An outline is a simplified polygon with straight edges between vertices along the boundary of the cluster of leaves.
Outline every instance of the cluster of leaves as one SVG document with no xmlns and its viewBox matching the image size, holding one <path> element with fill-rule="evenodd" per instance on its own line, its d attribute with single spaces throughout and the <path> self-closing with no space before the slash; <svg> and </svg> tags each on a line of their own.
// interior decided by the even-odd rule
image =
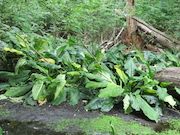
<svg viewBox="0 0 180 135">
<path fill-rule="evenodd" d="M 140 17 L 147 22 L 148 22 L 154 26 L 156 28 L 162 31 L 163 31 L 169 35 L 178 39 L 179 41 L 180 37 L 180 32 L 179 34 L 180 28 L 180 21 L 179 14 L 180 10 L 179 6 L 180 0 L 145 0 L 147 1 L 142 0 L 138 0 L 137 3 L 137 12 L 138 12 Z"/>
<path fill-rule="evenodd" d="M 152 79 L 154 75 L 154 71 L 150 68 L 150 64 L 158 67 L 154 70 L 159 71 L 168 66 L 180 66 L 178 57 L 168 51 L 166 54 L 154 54 L 148 51 L 142 53 L 136 50 L 135 52 L 124 54 L 121 51 L 127 48 L 124 45 L 108 50 L 104 53 L 101 52 L 97 45 L 86 46 L 78 42 L 72 38 L 55 40 L 52 36 L 46 37 L 39 36 L 38 39 L 31 35 L 25 35 L 16 27 L 9 27 L 5 25 L 4 27 L 8 27 L 4 31 L 12 42 L 8 44 L 2 41 L 0 43 L 0 50 L 6 60 L 9 55 L 16 59 L 14 68 L 8 63 L 8 59 L 4 65 L 11 66 L 11 70 L 6 70 L 5 66 L 0 72 L 0 78 L 4 83 L 0 83 L 0 93 L 1 91 L 0 99 L 23 100 L 27 103 L 33 105 L 37 104 L 37 100 L 41 105 L 47 101 L 54 105 L 67 101 L 72 105 L 76 105 L 81 98 L 90 101 L 84 108 L 88 110 L 93 109 L 100 109 L 103 111 L 110 111 L 114 105 L 120 102 L 123 102 L 125 113 L 130 113 L 134 110 L 138 111 L 142 110 L 149 119 L 157 121 L 158 117 L 162 114 L 163 107 L 165 106 L 165 102 L 169 103 L 173 108 L 176 104 L 176 101 L 167 92 L 166 86 L 171 83 L 161 83 L 156 80 Z M 149 68 L 144 71 L 141 66 L 137 66 L 136 63 L 144 64 Z M 175 91 L 179 92 L 178 87 Z"/>
</svg>

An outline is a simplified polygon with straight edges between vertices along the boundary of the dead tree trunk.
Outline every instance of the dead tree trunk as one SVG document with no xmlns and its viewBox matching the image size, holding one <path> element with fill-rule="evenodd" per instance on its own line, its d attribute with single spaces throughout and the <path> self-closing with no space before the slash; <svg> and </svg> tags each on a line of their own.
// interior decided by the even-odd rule
<svg viewBox="0 0 180 135">
<path fill-rule="evenodd" d="M 128 7 L 127 14 L 128 14 L 130 15 L 126 18 L 127 24 L 127 34 L 124 35 L 127 35 L 122 38 L 126 38 L 127 46 L 135 45 L 137 49 L 141 49 L 143 45 L 144 42 L 143 41 L 140 35 L 138 35 L 137 31 L 136 33 L 137 29 L 137 27 L 136 20 L 135 22 L 133 18 L 135 15 L 135 0 L 128 0 Z"/>
<path fill-rule="evenodd" d="M 122 33 L 121 38 L 122 43 L 128 46 L 129 48 L 131 45 L 135 45 L 136 48 L 140 50 L 141 49 L 143 48 L 146 42 L 143 39 L 137 31 L 138 30 L 139 30 L 147 35 L 148 35 L 152 36 L 154 40 L 162 45 L 162 47 L 166 48 L 170 50 L 176 49 L 176 50 L 180 51 L 180 41 L 179 41 L 168 36 L 162 32 L 149 25 L 144 21 L 140 19 L 135 16 L 135 0 L 128 0 L 128 4 L 127 13 L 129 15 L 126 19 L 127 25 L 127 30 L 126 30 Z M 116 9 L 115 13 L 117 14 L 121 13 Z"/>
<path fill-rule="evenodd" d="M 168 67 L 163 70 L 155 74 L 154 79 L 156 79 L 160 81 L 161 82 L 172 82 L 171 86 L 180 88 L 180 67 Z"/>
<path fill-rule="evenodd" d="M 156 73 L 154 77 L 154 79 L 156 79 L 161 82 L 172 82 L 171 86 L 174 87 L 180 88 L 180 67 L 167 67 L 161 71 Z M 136 64 L 136 66 L 141 66 L 143 70 L 144 70 L 148 69 L 146 65 L 142 64 Z M 154 71 L 156 67 L 152 66 L 151 65 L 151 69 L 154 69 Z"/>
<path fill-rule="evenodd" d="M 153 37 L 154 41 L 155 41 L 161 44 L 162 46 L 163 47 L 168 48 L 170 50 L 175 49 L 180 51 L 180 41 L 177 40 L 170 37 L 158 30 L 148 24 L 144 21 L 134 16 L 133 17 L 132 19 L 136 22 L 138 29 L 139 29 L 147 35 L 149 35 Z"/>
</svg>

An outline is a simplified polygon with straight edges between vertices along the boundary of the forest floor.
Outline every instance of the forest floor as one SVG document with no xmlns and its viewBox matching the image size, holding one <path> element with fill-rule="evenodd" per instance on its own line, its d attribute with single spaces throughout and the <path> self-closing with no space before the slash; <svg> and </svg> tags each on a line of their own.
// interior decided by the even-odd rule
<svg viewBox="0 0 180 135">
<path fill-rule="evenodd" d="M 9 101 L 5 100 L 0 100 L 0 128 L 2 128 L 3 132 L 3 134 L 8 135 L 27 135 L 37 135 L 35 134 L 42 135 L 59 135 L 67 134 L 68 132 L 69 135 L 76 134 L 83 134 L 79 129 L 75 128 L 65 128 L 58 132 L 59 131 L 52 130 L 52 127 L 47 126 L 47 123 L 51 123 L 55 121 L 57 122 L 58 121 L 66 119 L 93 119 L 99 117 L 99 115 L 115 116 L 116 117 L 124 119 L 125 121 L 129 121 L 133 120 L 137 123 L 142 126 L 147 126 L 157 132 L 163 130 L 164 126 L 163 126 L 169 118 L 180 119 L 180 113 L 171 109 L 165 109 L 163 117 L 160 117 L 158 123 L 156 123 L 147 119 L 142 113 L 133 113 L 128 115 L 124 114 L 122 107 L 119 105 L 115 106 L 110 112 L 102 112 L 98 110 L 90 111 L 88 111 L 84 110 L 84 103 L 80 101 L 78 105 L 72 106 L 65 102 L 60 105 L 53 106 L 47 103 L 41 106 L 35 105 L 37 106 L 32 106 L 26 105 L 22 103 L 13 103 Z"/>
</svg>

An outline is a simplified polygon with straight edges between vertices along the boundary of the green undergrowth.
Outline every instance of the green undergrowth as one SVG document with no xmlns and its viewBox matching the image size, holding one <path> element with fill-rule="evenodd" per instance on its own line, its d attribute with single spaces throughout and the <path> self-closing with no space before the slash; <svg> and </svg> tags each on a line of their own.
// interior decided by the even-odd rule
<svg viewBox="0 0 180 135">
<path fill-rule="evenodd" d="M 138 124 L 134 121 L 128 121 L 128 122 L 121 118 L 117 117 L 104 115 L 100 115 L 99 117 L 95 118 L 75 119 L 63 119 L 59 121 L 56 121 L 50 122 L 46 125 L 49 127 L 52 127 L 56 132 L 72 130 L 71 129 L 73 126 L 73 129 L 78 129 L 83 133 L 87 135 L 101 134 L 110 135 L 152 135 L 156 134 L 161 135 L 179 135 L 180 133 L 180 119 L 172 119 L 166 122 L 163 126 L 165 126 L 161 129 L 162 130 L 157 132 L 155 131 L 151 128 L 147 126 L 143 126 Z"/>
<path fill-rule="evenodd" d="M 155 134 L 155 131 L 147 127 L 142 126 L 133 121 L 127 122 L 124 120 L 120 118 L 112 116 L 100 115 L 99 117 L 90 119 L 86 118 L 87 119 L 62 119 L 61 121 L 55 122 L 51 122 L 46 125 L 48 126 L 52 126 L 54 129 L 55 130 L 59 132 L 60 131 L 66 130 L 71 128 L 74 127 L 78 128 L 79 130 L 88 135 L 97 133 L 110 134 L 115 134 L 119 135 L 128 134 L 139 134 L 137 135 L 144 134 Z"/>
<path fill-rule="evenodd" d="M 12 113 L 8 110 L 3 108 L 1 104 L 0 107 L 0 116 L 2 117 L 6 117 L 10 115 Z"/>
<path fill-rule="evenodd" d="M 172 119 L 170 120 L 164 125 L 168 127 L 166 128 L 160 133 L 158 134 L 163 135 L 180 135 L 180 119 Z"/>
</svg>

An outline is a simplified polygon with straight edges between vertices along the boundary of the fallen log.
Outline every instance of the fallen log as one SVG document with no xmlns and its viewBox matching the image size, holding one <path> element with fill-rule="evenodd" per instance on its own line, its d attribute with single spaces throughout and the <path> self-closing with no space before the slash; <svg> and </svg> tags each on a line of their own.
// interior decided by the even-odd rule
<svg viewBox="0 0 180 135">
<path fill-rule="evenodd" d="M 171 82 L 173 83 L 169 86 L 174 87 L 180 88 L 180 67 L 166 67 L 166 68 L 159 72 L 155 73 L 154 79 L 156 79 L 161 82 Z M 136 64 L 136 66 L 142 66 L 143 71 L 144 70 L 148 69 L 146 65 L 142 64 Z M 150 66 L 152 67 L 150 68 L 155 70 L 156 67 L 154 66 Z"/>
<path fill-rule="evenodd" d="M 137 26 L 138 30 L 139 29 L 147 35 L 151 35 L 153 37 L 154 41 L 158 42 L 159 43 L 164 47 L 170 49 L 170 50 L 175 49 L 180 51 L 180 41 L 177 40 L 168 36 L 162 32 L 156 29 L 148 24 L 144 21 L 134 16 L 132 18 L 135 22 Z"/>
<path fill-rule="evenodd" d="M 171 86 L 173 86 L 179 88 L 180 88 L 180 67 L 168 67 L 163 70 L 155 74 L 154 79 L 156 79 L 160 81 L 161 82 L 172 82 Z"/>
</svg>

